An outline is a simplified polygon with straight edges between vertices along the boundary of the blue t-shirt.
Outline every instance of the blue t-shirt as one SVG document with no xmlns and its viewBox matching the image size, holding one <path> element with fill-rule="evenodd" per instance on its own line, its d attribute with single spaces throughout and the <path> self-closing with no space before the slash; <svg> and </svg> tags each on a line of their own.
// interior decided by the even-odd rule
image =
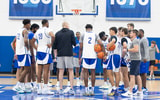
<svg viewBox="0 0 160 100">
<path fill-rule="evenodd" d="M 34 34 L 31 30 L 28 34 L 28 38 L 31 39 L 33 38 Z"/>
<path fill-rule="evenodd" d="M 76 43 L 76 45 L 73 49 L 73 53 L 77 54 L 74 56 L 73 57 L 79 58 L 79 53 L 80 45 L 79 41 L 77 37 L 75 37 Z"/>
</svg>

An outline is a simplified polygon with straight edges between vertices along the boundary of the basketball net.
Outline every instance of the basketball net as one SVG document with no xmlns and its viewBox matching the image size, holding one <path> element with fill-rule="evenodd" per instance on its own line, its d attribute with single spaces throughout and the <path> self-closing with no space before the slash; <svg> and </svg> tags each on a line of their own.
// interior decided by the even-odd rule
<svg viewBox="0 0 160 100">
<path fill-rule="evenodd" d="M 73 9 L 71 10 L 73 13 L 73 15 L 80 15 L 80 12 L 83 10 L 79 9 Z"/>
</svg>

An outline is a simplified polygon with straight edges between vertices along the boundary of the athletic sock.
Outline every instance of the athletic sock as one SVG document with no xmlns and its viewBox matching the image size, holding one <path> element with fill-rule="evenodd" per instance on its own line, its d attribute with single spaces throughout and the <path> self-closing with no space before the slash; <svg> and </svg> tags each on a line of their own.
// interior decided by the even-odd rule
<svg viewBox="0 0 160 100">
<path fill-rule="evenodd" d="M 114 90 L 116 90 L 116 87 L 114 86 L 111 88 Z"/>
<path fill-rule="evenodd" d="M 85 92 L 88 92 L 89 88 L 88 90 L 88 87 L 85 87 Z"/>
<path fill-rule="evenodd" d="M 92 91 L 94 91 L 94 87 L 92 87 Z"/>
</svg>

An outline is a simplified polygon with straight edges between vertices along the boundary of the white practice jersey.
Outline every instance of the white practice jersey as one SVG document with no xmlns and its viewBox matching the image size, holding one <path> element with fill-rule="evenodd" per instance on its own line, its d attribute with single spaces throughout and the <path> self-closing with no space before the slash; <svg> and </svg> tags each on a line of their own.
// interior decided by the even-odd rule
<svg viewBox="0 0 160 100">
<path fill-rule="evenodd" d="M 47 53 L 51 54 L 51 49 L 53 48 L 48 48 L 47 44 L 50 44 L 51 42 L 51 35 L 50 37 L 49 32 L 51 32 L 51 29 L 50 29 L 46 27 L 42 27 L 44 28 L 40 28 L 39 31 L 38 29 L 34 36 L 34 38 L 38 40 L 38 45 L 37 52 L 40 52 Z"/>
<path fill-rule="evenodd" d="M 24 40 L 23 31 L 27 29 L 26 28 L 22 28 L 18 30 L 16 37 L 16 55 L 21 55 L 28 54 L 29 53 L 26 47 L 25 46 Z"/>
<path fill-rule="evenodd" d="M 119 38 L 116 36 L 111 36 L 111 40 L 114 38 L 116 41 L 115 46 L 116 44 L 115 50 L 114 51 L 110 51 L 109 53 L 110 55 L 115 54 L 117 54 L 121 56 L 122 50 L 121 42 L 120 38 Z"/>
<path fill-rule="evenodd" d="M 98 38 L 98 37 L 95 33 L 91 32 L 87 32 L 83 34 L 80 40 L 80 44 L 82 41 L 83 45 L 82 58 L 88 58 L 93 59 L 97 58 L 96 52 L 94 50 L 94 45 L 95 45 Z"/>
<path fill-rule="evenodd" d="M 127 44 L 127 49 L 129 49 L 131 45 L 132 42 L 131 41 L 128 37 L 123 37 L 121 42 L 123 43 L 124 42 L 128 43 Z M 130 59 L 130 56 L 128 51 L 124 57 L 126 59 Z"/>
</svg>

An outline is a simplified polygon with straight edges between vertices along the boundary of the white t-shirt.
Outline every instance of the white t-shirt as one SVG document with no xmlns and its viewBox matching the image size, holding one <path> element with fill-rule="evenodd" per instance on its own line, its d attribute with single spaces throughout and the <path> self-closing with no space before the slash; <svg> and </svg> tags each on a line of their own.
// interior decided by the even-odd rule
<svg viewBox="0 0 160 100">
<path fill-rule="evenodd" d="M 111 42 L 113 38 L 114 39 L 116 40 L 115 45 L 116 46 L 114 51 L 112 51 L 108 52 L 112 55 L 113 54 L 117 54 L 121 56 L 122 51 L 120 50 L 122 49 L 121 42 L 120 38 L 119 38 L 116 36 L 111 36 Z"/>
<path fill-rule="evenodd" d="M 43 27 L 38 30 L 37 31 L 34 36 L 34 38 L 38 40 L 38 45 L 37 52 L 40 52 L 47 53 L 51 54 L 51 49 L 53 48 L 48 48 L 47 44 L 50 44 L 51 42 L 51 35 L 50 37 L 49 32 L 52 32 L 52 30 L 46 27 Z"/>
</svg>

